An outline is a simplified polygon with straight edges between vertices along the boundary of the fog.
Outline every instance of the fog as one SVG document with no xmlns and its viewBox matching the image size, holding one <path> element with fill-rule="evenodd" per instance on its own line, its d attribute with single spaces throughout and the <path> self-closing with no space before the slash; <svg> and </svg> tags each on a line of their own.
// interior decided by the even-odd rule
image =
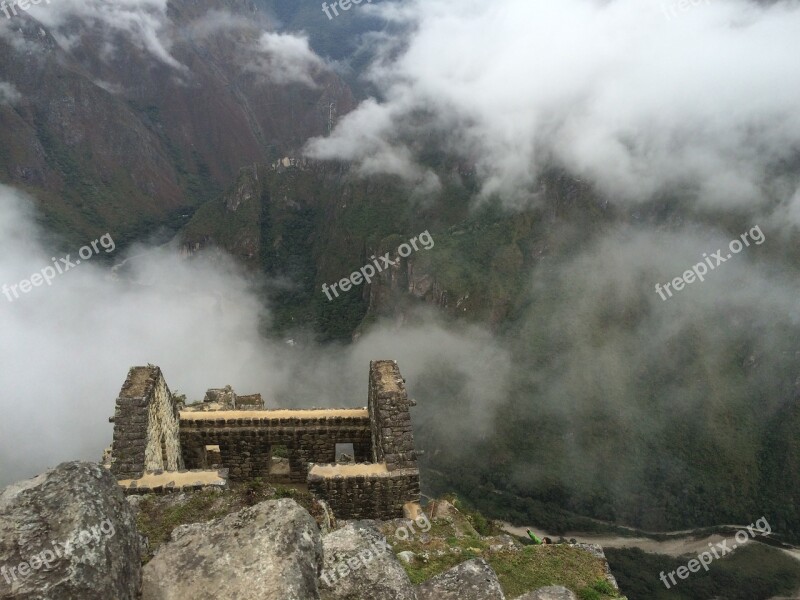
<svg viewBox="0 0 800 600">
<path fill-rule="evenodd" d="M 339 121 L 330 137 L 310 140 L 305 151 L 316 160 L 350 160 L 362 174 L 393 173 L 435 198 L 440 178 L 419 158 L 434 148 L 476 170 L 481 200 L 498 198 L 510 211 L 529 210 L 543 225 L 539 253 L 529 261 L 513 325 L 499 331 L 446 321 L 432 310 L 415 313 L 405 323 L 379 323 L 350 346 L 320 346 L 264 337 L 270 317 L 265 291 L 272 284 L 218 255 L 182 259 L 174 246 L 138 246 L 110 253 L 115 263 L 136 256 L 113 274 L 105 260 L 89 260 L 12 302 L 0 295 L 0 387 L 4 394 L 0 424 L 0 486 L 70 459 L 98 460 L 111 439 L 114 401 L 130 365 L 160 365 L 171 388 L 199 401 L 207 388 L 230 384 L 240 393 L 262 393 L 270 406 L 364 406 L 369 360 L 395 358 L 420 406 L 413 412 L 422 450 L 453 454 L 469 465 L 475 443 L 495 436 L 491 469 L 521 492 L 534 494 L 555 477 L 585 491 L 607 484 L 616 500 L 642 494 L 629 504 L 638 510 L 662 510 L 644 497 L 654 479 L 676 489 L 702 479 L 708 497 L 730 485 L 738 492 L 731 505 L 758 497 L 763 436 L 800 392 L 797 229 L 799 218 L 800 79 L 800 3 L 713 0 L 676 13 L 655 1 L 414 0 L 363 7 L 397 24 L 402 37 L 370 36 L 376 61 L 365 77 L 376 93 Z M 35 201 L 10 187 L 0 187 L 0 284 L 13 285 L 50 265 L 61 245 L 36 227 Z M 131 36 L 156 59 L 184 73 L 172 56 L 166 3 L 153 0 L 91 11 L 72 2 L 35 17 L 56 29 L 76 15 Z M 256 36 L 252 52 L 239 58 L 278 82 L 315 85 L 314 74 L 328 63 L 313 54 L 304 32 L 274 32 Z M 599 223 L 551 219 L 543 175 L 555 167 L 593 190 Z M 654 291 L 757 225 L 766 239 L 747 248 L 665 301 Z M 200 36 L 243 24 L 240 19 L 214 11 L 181 34 Z M 18 102 L 17 89 L 0 81 L 0 102 Z M 699 472 L 690 453 L 699 448 L 705 462 Z M 698 492 L 693 507 L 712 504 Z M 66 28 L 58 42 L 72 44 Z"/>
<path fill-rule="evenodd" d="M 170 18 L 167 0 L 129 0 L 111 3 L 101 0 L 60 0 L 31 6 L 28 11 L 18 10 L 18 15 L 11 19 L 0 19 L 0 35 L 18 49 L 28 52 L 42 52 L 34 43 L 26 42 L 13 30 L 22 18 L 31 17 L 46 27 L 63 49 L 68 51 L 79 47 L 83 39 L 98 36 L 104 41 L 100 58 L 107 61 L 127 51 L 127 46 L 119 44 L 120 36 L 157 61 L 171 67 L 178 78 L 191 79 L 191 71 L 172 54 L 172 47 L 178 41 L 195 43 L 213 36 L 230 33 L 240 42 L 239 55 L 231 58 L 241 67 L 277 84 L 301 83 L 309 87 L 316 87 L 313 76 L 329 68 L 325 61 L 311 51 L 307 36 L 302 32 L 263 31 L 262 27 L 274 27 L 280 25 L 274 17 L 265 12 L 257 18 L 215 8 L 204 12 L 196 6 L 184 7 L 187 15 L 199 10 L 197 18 L 184 18 L 179 25 Z M 4 90 L 0 81 L 0 103 L 4 96 L 15 99 L 13 89 Z"/>
<path fill-rule="evenodd" d="M 415 180 L 423 179 L 414 149 L 423 141 L 475 163 L 485 196 L 498 194 L 512 207 L 533 204 L 541 170 L 559 164 L 577 177 L 589 180 L 614 201 L 642 202 L 666 191 L 681 191 L 703 206 L 752 207 L 775 201 L 795 203 L 798 179 L 775 168 L 783 161 L 795 159 L 800 141 L 800 117 L 795 108 L 800 101 L 800 67 L 795 57 L 800 53 L 800 4 L 788 1 L 759 4 L 743 0 L 699 2 L 682 11 L 667 0 L 566 0 L 558 3 L 526 0 L 415 0 L 372 7 L 410 32 L 404 39 L 375 37 L 381 58 L 366 76 L 379 93 L 341 121 L 332 137 L 313 140 L 307 148 L 312 157 L 356 161 L 365 173 L 390 172 Z"/>
<path fill-rule="evenodd" d="M 758 454 L 750 451 L 763 441 L 761 436 L 774 425 L 777 414 L 793 403 L 800 392 L 800 350 L 796 343 L 800 327 L 796 270 L 772 258 L 771 251 L 782 242 L 767 233 L 762 245 L 752 245 L 709 272 L 703 282 L 696 280 L 663 301 L 653 286 L 669 282 L 720 249 L 728 253 L 729 233 L 712 226 L 688 226 L 672 231 L 637 225 L 619 225 L 590 238 L 575 255 L 549 258 L 534 271 L 529 296 L 533 301 L 510 340 L 518 363 L 516 390 L 510 397 L 517 407 L 502 412 L 530 419 L 534 447 L 553 460 L 530 460 L 531 452 L 521 452 L 512 459 L 512 480 L 521 489 L 533 493 L 554 476 L 583 491 L 609 486 L 617 498 L 651 492 L 653 472 L 661 468 L 663 481 L 688 486 L 699 466 L 714 464 L 705 477 L 708 490 L 717 484 L 717 476 L 735 486 L 741 496 L 758 496 Z"/>
<path fill-rule="evenodd" d="M 34 202 L 16 190 L 0 185 L 0 285 L 6 284 L 13 302 L 0 295 L 0 329 L 4 341 L 0 350 L 0 387 L 3 391 L 3 417 L 0 421 L 0 485 L 35 474 L 66 460 L 99 460 L 105 447 L 110 444 L 115 400 L 130 366 L 152 363 L 161 367 L 172 390 L 187 394 L 190 400 L 201 400 L 207 388 L 231 385 L 240 393 L 262 393 L 269 406 L 366 406 L 369 361 L 382 358 L 398 359 L 404 376 L 411 381 L 442 363 L 460 370 L 473 392 L 464 396 L 464 427 L 477 415 L 485 415 L 493 394 L 490 383 L 503 376 L 503 352 L 488 345 L 489 335 L 479 329 L 450 332 L 436 326 L 432 316 L 421 316 L 420 323 L 399 331 L 392 327 L 379 328 L 347 349 L 291 346 L 283 340 L 269 341 L 260 335 L 262 323 L 270 317 L 259 293 L 262 283 L 219 255 L 184 260 L 174 247 L 147 248 L 139 245 L 114 258 L 121 263 L 126 256 L 136 256 L 114 275 L 97 257 L 84 261 L 55 278 L 16 297 L 9 287 L 54 264 L 52 259 L 64 256 L 34 223 Z M 69 258 L 75 263 L 78 247 Z"/>
</svg>

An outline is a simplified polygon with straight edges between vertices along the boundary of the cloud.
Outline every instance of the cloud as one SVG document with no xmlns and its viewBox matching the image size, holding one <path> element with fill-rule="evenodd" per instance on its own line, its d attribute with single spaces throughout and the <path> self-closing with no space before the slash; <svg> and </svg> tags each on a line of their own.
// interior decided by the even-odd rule
<svg viewBox="0 0 800 600">
<path fill-rule="evenodd" d="M 184 262 L 171 249 L 152 249 L 145 260 L 133 261 L 124 278 L 114 279 L 96 257 L 56 277 L 51 286 L 36 287 L 12 302 L 0 295 L 0 327 L 9 341 L 0 351 L 0 381 L 7 391 L 3 405 L 5 414 L 0 424 L 0 471 L 5 482 L 72 458 L 98 460 L 98 452 L 111 441 L 107 417 L 113 415 L 115 398 L 129 366 L 153 362 L 164 367 L 171 385 L 181 387 L 197 398 L 203 383 L 231 381 L 246 385 L 256 383 L 245 371 L 255 372 L 271 368 L 257 333 L 261 309 L 247 280 L 239 276 L 233 263 L 213 267 L 205 261 Z M 10 188 L 0 185 L 0 284 L 13 285 L 52 264 L 51 258 L 60 256 L 34 225 L 29 201 Z M 70 254 L 74 262 L 77 249 Z"/>
<path fill-rule="evenodd" d="M 113 48 L 113 36 L 124 32 L 137 47 L 148 52 L 163 63 L 180 70 L 184 68 L 170 53 L 171 41 L 168 35 L 169 19 L 167 15 L 168 0 L 120 0 L 113 2 L 107 2 L 103 0 L 60 0 L 52 3 L 44 3 L 31 7 L 28 13 L 49 29 L 54 36 L 64 48 L 69 48 L 96 26 L 107 38 L 108 49 Z M 80 20 L 86 27 L 79 33 L 75 33 L 74 20 Z"/>
<path fill-rule="evenodd" d="M 203 14 L 202 16 L 190 22 L 185 28 L 186 38 L 191 39 L 203 38 L 220 33 L 225 33 L 233 29 L 246 29 L 250 28 L 255 29 L 254 23 L 242 16 L 224 10 L 212 9 Z"/>
<path fill-rule="evenodd" d="M 230 36 L 231 30 L 237 30 L 238 54 L 234 59 L 241 68 L 257 74 L 262 78 L 281 85 L 299 83 L 315 89 L 314 75 L 330 67 L 311 49 L 308 37 L 303 33 L 264 32 L 257 24 L 243 16 L 220 10 L 211 10 L 191 22 L 182 29 L 182 36 L 186 39 L 195 42 L 199 39 L 219 35 Z"/>
<path fill-rule="evenodd" d="M 500 194 L 511 204 L 528 204 L 534 196 L 543 168 L 563 166 L 578 177 L 588 179 L 613 200 L 643 202 L 665 192 L 688 195 L 708 206 L 751 206 L 771 197 L 787 200 L 798 186 L 795 177 L 777 187 L 782 161 L 796 157 L 800 144 L 800 80 L 794 58 L 799 53 L 800 4 L 786 1 L 759 5 L 743 0 L 702 3 L 669 19 L 658 2 L 573 0 L 555 3 L 540 0 L 499 0 L 495 2 L 452 0 L 416 0 L 400 5 L 377 6 L 408 31 L 402 45 L 391 39 L 367 76 L 379 91 L 378 99 L 367 100 L 354 112 L 342 119 L 331 137 L 313 140 L 308 147 L 309 156 L 357 161 L 368 173 L 378 170 L 417 178 L 418 131 L 427 129 L 429 143 L 475 163 L 485 195 Z"/>
<path fill-rule="evenodd" d="M 259 332 L 270 314 L 263 304 L 261 282 L 240 270 L 231 259 L 218 255 L 183 260 L 177 248 L 136 246 L 123 255 L 119 250 L 109 255 L 121 265 L 113 272 L 96 256 L 11 302 L 0 292 L 0 328 L 7 343 L 0 346 L 0 382 L 3 416 L 0 420 L 0 486 L 34 474 L 68 459 L 98 460 L 113 437 L 108 417 L 113 415 L 116 397 L 130 366 L 151 363 L 161 366 L 172 390 L 178 389 L 192 400 L 201 400 L 206 389 L 231 384 L 240 393 L 262 393 L 270 406 L 366 406 L 368 361 L 387 358 L 397 359 L 413 393 L 418 381 L 435 380 L 442 368 L 456 374 L 465 390 L 452 400 L 455 407 L 447 429 L 454 432 L 489 426 L 489 408 L 500 397 L 507 360 L 503 351 L 491 344 L 491 335 L 478 328 L 445 330 L 429 315 L 413 326 L 376 328 L 349 348 L 321 347 L 310 344 L 287 345 L 281 340 L 264 339 Z M 52 258 L 65 256 L 35 224 L 36 216 L 31 200 L 12 188 L 0 184 L 0 285 L 12 286 L 53 264 Z M 434 403 L 421 413 L 433 417 Z M 69 256 L 74 262 L 78 248 Z"/>
<path fill-rule="evenodd" d="M 709 226 L 686 226 L 672 232 L 619 224 L 595 235 L 556 226 L 552 234 L 575 251 L 544 259 L 531 271 L 529 290 L 513 328 L 497 336 L 478 326 L 441 323 L 433 313 L 414 314 L 401 325 L 378 323 L 349 347 L 289 344 L 259 335 L 269 314 L 260 282 L 220 254 L 182 260 L 176 248 L 139 246 L 109 255 L 123 265 L 112 272 L 97 256 L 11 302 L 0 294 L 0 329 L 8 342 L 0 347 L 0 385 L 4 415 L 0 422 L 0 486 L 71 459 L 98 460 L 111 441 L 114 401 L 130 366 L 151 363 L 161 365 L 170 386 L 199 401 L 207 388 L 231 384 L 240 393 L 262 393 L 270 406 L 365 406 L 368 361 L 387 358 L 398 360 L 411 394 L 420 403 L 414 412 L 418 448 L 462 466 L 477 452 L 504 458 L 503 484 L 531 494 L 556 481 L 582 492 L 606 485 L 623 500 L 632 490 L 648 498 L 650 481 L 642 471 L 666 463 L 670 480 L 680 480 L 693 465 L 669 441 L 692 425 L 704 431 L 686 450 L 700 446 L 720 460 L 720 478 L 729 477 L 724 462 L 735 456 L 751 459 L 733 446 L 755 444 L 772 417 L 787 401 L 800 364 L 795 342 L 800 329 L 793 272 L 771 261 L 783 240 L 764 225 L 766 243 L 750 248 L 664 303 L 653 288 L 682 274 L 706 254 L 726 246 L 732 234 Z M 37 226 L 32 202 L 14 189 L 0 185 L 0 286 L 18 284 L 65 254 Z M 748 427 L 733 437 L 727 425 L 730 414 L 739 414 Z M 523 440 L 506 436 L 507 431 L 535 431 Z"/>
<path fill-rule="evenodd" d="M 800 386 L 797 376 L 800 360 L 796 342 L 800 327 L 795 270 L 774 259 L 784 242 L 776 230 L 763 227 L 767 241 L 747 248 L 664 302 L 655 291 L 655 284 L 671 281 L 719 249 L 723 249 L 737 236 L 713 226 L 692 225 L 669 231 L 638 225 L 616 225 L 586 239 L 585 233 L 553 232 L 562 241 L 572 235 L 577 251 L 546 259 L 533 271 L 525 309 L 507 342 L 513 348 L 512 391 L 502 412 L 506 422 L 521 422 L 537 433 L 528 440 L 515 439 L 506 445 L 512 487 L 522 494 L 538 495 L 554 483 L 575 493 L 563 502 L 580 511 L 580 503 L 594 493 L 611 498 L 619 519 L 642 520 L 661 528 L 666 517 L 659 488 L 704 481 L 700 497 L 712 497 L 733 484 L 743 497 L 764 500 L 768 492 L 758 487 L 759 473 L 763 474 L 756 449 L 768 437 L 779 413 L 795 402 Z"/>
<path fill-rule="evenodd" d="M 15 104 L 21 100 L 22 96 L 17 89 L 12 83 L 0 81 L 0 104 Z"/>
<path fill-rule="evenodd" d="M 228 10 L 212 9 L 172 19 L 167 9 L 168 0 L 126 0 L 110 3 L 104 0 L 60 0 L 56 3 L 34 6 L 26 13 L 43 25 L 64 50 L 73 51 L 87 39 L 102 59 L 111 59 L 123 51 L 120 46 L 120 36 L 157 60 L 184 75 L 189 75 L 189 68 L 177 58 L 186 45 L 208 44 L 210 38 L 218 37 L 224 42 L 223 49 L 230 43 L 236 50 L 228 58 L 232 66 L 257 74 L 261 79 L 282 85 L 296 83 L 316 88 L 315 75 L 332 68 L 310 48 L 308 37 L 303 33 L 283 33 L 264 31 L 274 25 L 267 12 L 244 16 Z M 41 51 L 36 42 L 20 34 L 3 19 L 0 23 L 0 35 L 20 53 Z M 120 93 L 122 88 L 99 79 L 96 83 L 111 93 Z M 40 29 L 40 36 L 45 37 L 45 31 Z"/>
<path fill-rule="evenodd" d="M 284 33 L 266 32 L 261 35 L 257 48 L 257 52 L 248 66 L 249 70 L 254 71 L 279 84 L 299 83 L 312 88 L 318 87 L 313 78 L 314 74 L 325 68 L 325 62 L 312 51 L 307 36 Z"/>
<path fill-rule="evenodd" d="M 362 103 L 356 111 L 345 116 L 332 138 L 314 140 L 309 147 L 311 155 L 318 159 L 324 160 L 357 161 L 356 171 L 365 176 L 380 174 L 396 175 L 418 186 L 420 192 L 434 192 L 442 187 L 437 177 L 417 164 L 412 150 L 397 139 L 394 133 L 398 120 L 404 118 L 402 111 L 392 106 L 381 105 L 373 99 L 368 99 Z"/>
</svg>

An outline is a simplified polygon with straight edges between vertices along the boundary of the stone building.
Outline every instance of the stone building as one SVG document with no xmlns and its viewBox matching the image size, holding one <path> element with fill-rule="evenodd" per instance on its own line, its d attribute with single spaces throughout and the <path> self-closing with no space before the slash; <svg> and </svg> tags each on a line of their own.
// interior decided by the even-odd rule
<svg viewBox="0 0 800 600">
<path fill-rule="evenodd" d="M 420 489 L 410 410 L 416 403 L 408 398 L 404 381 L 395 361 L 373 361 L 370 365 L 367 408 L 285 410 L 265 408 L 260 395 L 237 396 L 232 388 L 212 389 L 198 406 L 182 407 L 176 403 L 158 366 L 132 367 L 116 401 L 113 440 L 108 467 L 128 493 L 173 491 L 206 483 L 224 485 L 227 480 L 238 481 L 259 477 L 268 482 L 306 484 L 311 492 L 328 503 L 337 518 L 386 519 L 402 517 L 404 504 L 419 501 Z M 352 455 L 353 463 L 344 464 L 336 461 L 342 452 Z"/>
</svg>

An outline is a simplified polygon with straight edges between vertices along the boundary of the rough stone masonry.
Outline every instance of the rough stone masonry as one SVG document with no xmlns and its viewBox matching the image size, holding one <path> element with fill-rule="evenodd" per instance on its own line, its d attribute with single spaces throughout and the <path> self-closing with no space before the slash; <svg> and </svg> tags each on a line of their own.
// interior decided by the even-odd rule
<svg viewBox="0 0 800 600">
<path fill-rule="evenodd" d="M 264 408 L 262 402 L 220 402 L 181 409 L 170 392 L 160 368 L 152 365 L 131 368 L 116 402 L 113 443 L 110 454 L 110 469 L 119 482 L 124 480 L 128 494 L 151 485 L 155 476 L 159 482 L 175 478 L 166 484 L 154 487 L 154 491 L 180 491 L 179 482 L 189 479 L 216 481 L 227 476 L 232 480 L 249 480 L 257 477 L 272 482 L 307 483 L 310 491 L 328 503 L 336 516 L 343 519 L 387 519 L 403 517 L 403 504 L 420 500 L 419 473 L 416 458 L 410 409 L 416 403 L 409 399 L 396 361 L 371 361 L 368 384 L 368 406 L 364 408 L 287 410 Z M 352 444 L 355 464 L 336 464 L 336 444 Z"/>
</svg>

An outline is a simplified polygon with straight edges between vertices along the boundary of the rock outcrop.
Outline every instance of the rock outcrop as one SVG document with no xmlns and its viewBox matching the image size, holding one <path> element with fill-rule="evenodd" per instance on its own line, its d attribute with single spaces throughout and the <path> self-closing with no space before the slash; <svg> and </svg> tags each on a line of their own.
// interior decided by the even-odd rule
<svg viewBox="0 0 800 600">
<path fill-rule="evenodd" d="M 440 501 L 435 534 L 428 516 L 410 504 L 403 508 L 409 519 L 344 522 L 338 530 L 328 507 L 314 505 L 312 496 L 300 494 L 293 499 L 267 500 L 270 496 L 255 498 L 246 490 L 231 489 L 216 496 L 208 512 L 227 515 L 210 521 L 177 526 L 168 542 L 154 541 L 155 557 L 142 569 L 142 556 L 151 557 L 150 542 L 137 529 L 137 513 L 144 533 L 172 527 L 181 507 L 190 503 L 190 493 L 127 498 L 109 469 L 93 463 L 66 463 L 33 479 L 14 484 L 0 492 L 0 599 L 47 600 L 185 600 L 235 599 L 240 600 L 506 600 L 496 574 L 484 558 L 472 558 L 414 587 L 402 563 L 418 565 L 449 553 L 482 552 L 474 543 L 483 546 L 486 556 L 518 557 L 515 540 L 507 536 L 481 537 L 456 507 Z M 552 586 L 529 592 L 515 600 L 577 600 L 567 588 Z M 562 551 L 578 555 L 593 554 L 592 576 L 597 577 L 597 562 L 607 566 L 601 547 L 583 544 L 565 544 Z M 534 556 L 529 567 L 538 568 Z"/>
<path fill-rule="evenodd" d="M 186 525 L 174 530 L 171 541 L 160 548 L 151 562 L 144 567 L 142 600 L 215 600 L 227 598 L 262 600 L 319 600 L 318 578 L 322 565 L 322 545 L 317 524 L 306 510 L 290 499 L 267 501 L 208 523 Z"/>
<path fill-rule="evenodd" d="M 453 568 L 417 586 L 417 600 L 505 600 L 500 584 L 495 573 L 484 559 L 473 559 L 460 564 Z"/>
<path fill-rule="evenodd" d="M 528 593 L 516 599 L 517 600 L 578 600 L 576 595 L 570 590 L 561 586 L 548 586 Z"/>
<path fill-rule="evenodd" d="M 323 539 L 324 557 L 324 568 L 320 585 L 320 596 L 322 600 L 416 600 L 414 589 L 410 579 L 380 532 L 366 522 L 350 522 L 340 529 L 329 534 Z"/>
<path fill-rule="evenodd" d="M 602 546 L 596 544 L 580 543 L 575 543 L 570 545 L 581 549 L 591 554 L 602 561 L 603 563 L 605 574 L 605 579 L 614 589 L 619 590 L 618 582 L 617 581 L 611 570 L 603 549 Z"/>
<path fill-rule="evenodd" d="M 107 469 L 92 463 L 71 462 L 63 464 L 32 479 L 12 484 L 0 493 L 0 597 L 30 600 L 73 600 L 79 598 L 113 598 L 117 600 L 138 599 L 141 576 L 141 554 L 138 534 L 133 513 L 115 479 Z"/>
</svg>

